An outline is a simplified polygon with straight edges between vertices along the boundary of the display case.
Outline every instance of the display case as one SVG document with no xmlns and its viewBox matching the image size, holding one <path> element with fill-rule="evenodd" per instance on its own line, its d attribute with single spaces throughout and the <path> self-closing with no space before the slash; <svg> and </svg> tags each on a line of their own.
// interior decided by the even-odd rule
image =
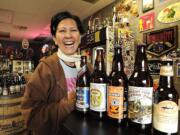
<svg viewBox="0 0 180 135">
<path fill-rule="evenodd" d="M 22 73 L 26 73 L 26 74 L 30 72 L 33 72 L 34 68 L 34 62 L 33 61 L 25 60 L 13 60 L 13 65 L 12 72 L 16 72 L 24 74 Z"/>
</svg>

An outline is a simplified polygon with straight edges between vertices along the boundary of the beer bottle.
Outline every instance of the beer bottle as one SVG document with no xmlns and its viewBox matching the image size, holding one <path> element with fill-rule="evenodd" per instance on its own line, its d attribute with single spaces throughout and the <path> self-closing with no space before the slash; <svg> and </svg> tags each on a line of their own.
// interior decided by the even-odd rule
<svg viewBox="0 0 180 135">
<path fill-rule="evenodd" d="M 26 79 L 25 81 L 24 75 L 20 75 L 22 76 L 18 76 L 20 77 L 20 82 L 19 80 L 20 84 L 20 91 L 22 95 L 24 94 L 26 83 Z"/>
<path fill-rule="evenodd" d="M 160 70 L 160 77 L 159 86 L 157 90 L 154 95 L 153 116 L 153 129 L 154 135 L 177 135 L 178 129 L 178 94 L 174 86 L 173 75 L 173 61 L 171 60 L 163 60 L 162 63 Z"/>
<path fill-rule="evenodd" d="M 76 85 L 76 110 L 79 112 L 84 112 L 82 113 L 87 114 L 87 113 L 89 109 L 89 103 L 90 89 L 89 91 L 90 85 L 90 74 L 89 70 L 87 66 L 87 57 L 85 56 L 81 56 L 81 62 L 80 67 L 81 65 L 81 70 L 78 74 L 78 77 Z"/>
<path fill-rule="evenodd" d="M 10 80 L 8 81 L 10 82 L 9 85 L 10 85 L 9 88 L 9 93 L 11 94 L 15 94 L 16 93 L 15 84 L 14 78 L 12 73 L 9 77 Z"/>
<path fill-rule="evenodd" d="M 16 75 L 14 76 L 15 88 L 16 93 L 20 93 L 21 92 L 20 85 L 19 77 L 20 76 Z"/>
<path fill-rule="evenodd" d="M 137 50 L 134 68 L 134 72 L 133 73 L 129 79 L 128 99 L 128 113 L 129 125 L 134 128 L 136 129 L 136 131 L 148 134 L 151 129 L 152 123 L 152 112 L 153 92 L 153 82 L 152 78 L 149 73 L 147 61 L 145 46 L 145 44 L 140 44 L 142 45 L 137 45 Z"/>
<path fill-rule="evenodd" d="M 122 47 L 118 46 L 114 48 L 115 53 L 114 54 L 112 66 L 112 70 L 109 77 L 109 83 L 107 95 L 107 114 L 110 118 L 111 120 L 115 121 L 119 124 L 124 124 L 127 120 L 126 121 L 127 115 L 127 97 L 128 81 L 127 77 L 124 72 L 124 65 L 122 57 L 121 48 Z"/>
<path fill-rule="evenodd" d="M 93 116 L 99 119 L 100 120 L 104 119 L 106 115 L 106 108 L 107 90 L 107 76 L 105 71 L 104 54 L 103 50 L 104 51 L 102 47 L 98 47 L 96 50 L 96 57 L 94 66 L 94 70 L 91 76 L 90 81 L 90 108 L 91 116 Z"/>
<path fill-rule="evenodd" d="M 3 79 L 1 73 L 0 75 L 0 97 L 2 95 L 3 89 Z"/>
<path fill-rule="evenodd" d="M 9 95 L 8 81 L 7 76 L 5 74 L 3 77 L 3 82 L 2 95 L 5 96 Z"/>
</svg>

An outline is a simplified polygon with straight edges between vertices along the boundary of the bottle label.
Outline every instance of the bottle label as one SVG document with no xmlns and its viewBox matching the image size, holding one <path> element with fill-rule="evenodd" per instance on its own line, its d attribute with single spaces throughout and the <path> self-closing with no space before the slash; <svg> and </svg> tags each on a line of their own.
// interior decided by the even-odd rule
<svg viewBox="0 0 180 135">
<path fill-rule="evenodd" d="M 16 92 L 20 92 L 20 85 L 15 85 Z"/>
<path fill-rule="evenodd" d="M 103 83 L 90 83 L 90 108 L 91 110 L 101 112 L 106 111 L 106 96 L 107 88 L 107 84 Z"/>
<path fill-rule="evenodd" d="M 153 119 L 153 127 L 157 130 L 162 131 L 160 132 L 171 133 L 176 133 L 178 130 L 178 106 L 175 102 L 171 101 L 163 101 L 161 102 L 157 103 L 159 104 L 154 104 Z"/>
<path fill-rule="evenodd" d="M 89 87 L 77 87 L 76 90 L 76 96 L 77 94 L 76 101 L 76 107 L 79 108 L 83 109 L 88 108 L 89 108 L 89 93 L 90 95 Z"/>
<path fill-rule="evenodd" d="M 7 88 L 3 88 L 3 91 L 2 95 L 7 96 L 8 94 L 8 89 Z"/>
<path fill-rule="evenodd" d="M 12 94 L 16 92 L 15 85 L 14 87 L 13 85 L 9 87 L 10 93 Z"/>
<path fill-rule="evenodd" d="M 173 76 L 173 67 L 171 66 L 161 66 L 160 71 L 160 75 L 163 76 Z"/>
<path fill-rule="evenodd" d="M 3 89 L 0 85 L 0 96 L 2 93 Z"/>
<path fill-rule="evenodd" d="M 128 118 L 132 121 L 136 123 L 144 124 L 148 124 L 152 123 L 152 109 L 153 91 L 153 87 L 141 87 L 129 86 L 128 97 Z"/>
<path fill-rule="evenodd" d="M 107 101 L 108 99 L 107 106 L 108 116 L 114 118 L 118 119 L 122 119 L 123 117 L 123 110 L 124 112 L 123 105 L 123 101 L 124 87 L 110 86 L 108 88 L 108 96 Z"/>
</svg>

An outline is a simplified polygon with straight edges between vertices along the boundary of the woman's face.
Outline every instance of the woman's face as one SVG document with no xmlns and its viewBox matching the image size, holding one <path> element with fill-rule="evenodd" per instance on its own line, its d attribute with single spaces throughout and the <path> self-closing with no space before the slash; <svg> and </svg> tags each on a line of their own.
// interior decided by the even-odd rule
<svg viewBox="0 0 180 135">
<path fill-rule="evenodd" d="M 53 38 L 55 42 L 64 54 L 68 55 L 72 55 L 73 54 L 76 52 L 78 47 L 80 43 L 80 40 L 81 36 L 75 21 L 72 19 L 68 18 L 66 19 L 65 19 L 59 22 L 59 24 L 58 24 L 55 36 Z"/>
</svg>

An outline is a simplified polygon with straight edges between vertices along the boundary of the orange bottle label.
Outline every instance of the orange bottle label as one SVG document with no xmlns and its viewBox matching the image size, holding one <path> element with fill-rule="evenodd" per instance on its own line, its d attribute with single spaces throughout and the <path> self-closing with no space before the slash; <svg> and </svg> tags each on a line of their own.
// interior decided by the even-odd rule
<svg viewBox="0 0 180 135">
<path fill-rule="evenodd" d="M 114 118 L 118 119 L 122 119 L 123 117 L 123 101 L 124 95 L 123 97 L 124 93 L 124 87 L 113 86 L 109 86 L 108 89 L 108 94 L 107 99 L 108 97 L 107 106 L 107 110 L 108 116 Z"/>
</svg>

